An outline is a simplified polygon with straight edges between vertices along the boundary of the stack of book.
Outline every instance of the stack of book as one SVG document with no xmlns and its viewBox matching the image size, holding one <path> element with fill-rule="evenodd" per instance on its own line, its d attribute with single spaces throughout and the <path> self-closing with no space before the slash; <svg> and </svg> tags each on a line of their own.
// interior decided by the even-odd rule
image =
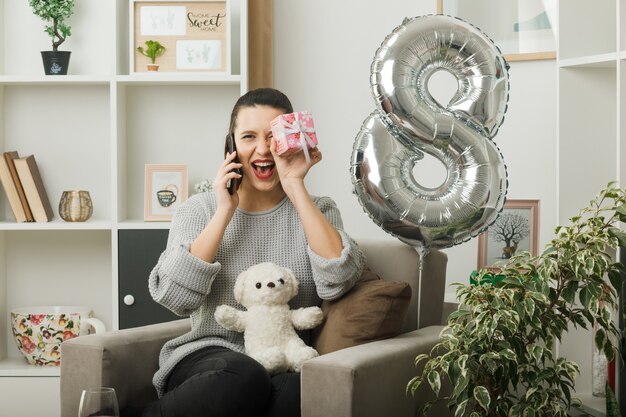
<svg viewBox="0 0 626 417">
<path fill-rule="evenodd" d="M 53 217 L 53 213 L 34 155 L 20 158 L 17 151 L 9 151 L 0 154 L 0 181 L 5 191 L 10 206 L 17 222 L 49 222 Z"/>
</svg>

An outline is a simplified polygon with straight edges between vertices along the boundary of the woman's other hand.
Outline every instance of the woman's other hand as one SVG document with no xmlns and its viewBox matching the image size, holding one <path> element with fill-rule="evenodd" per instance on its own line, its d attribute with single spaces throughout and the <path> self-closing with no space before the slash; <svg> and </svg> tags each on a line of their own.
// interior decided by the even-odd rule
<svg viewBox="0 0 626 417">
<path fill-rule="evenodd" d="M 302 182 L 311 167 L 321 161 L 322 154 L 318 147 L 309 150 L 310 161 L 307 163 L 304 151 L 290 152 L 279 155 L 276 152 L 276 141 L 271 139 L 270 150 L 273 156 L 281 183 L 286 193 L 289 193 L 289 189 L 293 183 Z"/>
</svg>

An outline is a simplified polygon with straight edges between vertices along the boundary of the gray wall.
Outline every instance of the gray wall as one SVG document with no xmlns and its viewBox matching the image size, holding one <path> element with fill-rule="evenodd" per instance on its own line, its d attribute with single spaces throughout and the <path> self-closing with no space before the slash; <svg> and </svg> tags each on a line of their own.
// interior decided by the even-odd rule
<svg viewBox="0 0 626 417">
<path fill-rule="evenodd" d="M 354 237 L 394 239 L 368 219 L 352 192 L 349 169 L 353 141 L 364 119 L 375 108 L 369 87 L 370 67 L 375 51 L 384 39 L 405 18 L 436 12 L 436 0 L 421 1 L 395 0 L 274 0 L 274 84 L 292 99 L 295 108 L 310 110 L 314 116 L 324 161 L 310 171 L 307 183 L 311 193 L 331 196 L 337 203 L 342 213 L 346 230 Z M 539 61 L 512 62 L 510 72 L 511 89 L 508 110 L 504 123 L 495 139 L 504 156 L 509 176 L 508 199 L 540 199 L 540 250 L 551 238 L 556 222 L 556 70 L 555 60 Z M 448 282 L 466 282 L 477 261 L 477 238 L 446 250 L 449 257 Z"/>
</svg>

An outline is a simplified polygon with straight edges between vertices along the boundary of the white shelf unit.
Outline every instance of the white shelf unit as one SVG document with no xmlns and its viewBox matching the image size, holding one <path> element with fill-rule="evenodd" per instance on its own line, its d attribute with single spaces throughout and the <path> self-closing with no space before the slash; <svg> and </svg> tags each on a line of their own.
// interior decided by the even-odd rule
<svg viewBox="0 0 626 417">
<path fill-rule="evenodd" d="M 34 305 L 87 305 L 111 329 L 118 329 L 118 309 L 117 234 L 121 229 L 168 229 L 169 222 L 143 222 L 144 165 L 150 163 L 187 164 L 189 171 L 189 193 L 194 193 L 193 185 L 214 174 L 223 158 L 224 139 L 232 106 L 238 97 L 248 90 L 247 57 L 247 0 L 230 0 L 231 74 L 179 73 L 129 74 L 129 21 L 128 2 L 124 0 L 75 2 L 75 14 L 69 20 L 73 34 L 60 49 L 72 51 L 68 76 L 44 76 L 39 50 L 50 50 L 50 40 L 43 31 L 44 23 L 33 15 L 26 1 L 0 0 L 0 151 L 18 150 L 20 156 L 35 155 L 55 216 L 50 223 L 16 223 L 3 190 L 0 194 L 0 377 L 0 403 L 6 415 L 37 415 L 36 405 L 31 409 L 18 408 L 30 403 L 28 384 L 52 391 L 53 403 L 47 406 L 46 415 L 58 415 L 58 368 L 28 366 L 16 348 L 10 327 L 10 311 L 16 307 Z M 57 206 L 63 190 L 84 189 L 90 192 L 94 206 L 93 217 L 85 223 L 67 223 L 60 219 Z"/>
<path fill-rule="evenodd" d="M 626 36 L 626 0 L 602 0 L 595 2 L 580 0 L 570 0 L 558 3 L 558 44 L 557 48 L 558 110 L 558 224 L 569 224 L 568 219 L 588 204 L 595 194 L 611 180 L 618 180 L 623 187 L 626 171 L 626 133 L 621 122 L 626 106 L 626 93 L 623 88 L 625 78 L 623 61 Z M 597 416 L 605 415 L 604 399 L 592 396 L 592 358 L 593 336 L 591 331 L 571 328 L 559 345 L 559 354 L 579 364 L 581 373 L 576 382 L 576 395 L 582 400 L 586 410 Z"/>
</svg>

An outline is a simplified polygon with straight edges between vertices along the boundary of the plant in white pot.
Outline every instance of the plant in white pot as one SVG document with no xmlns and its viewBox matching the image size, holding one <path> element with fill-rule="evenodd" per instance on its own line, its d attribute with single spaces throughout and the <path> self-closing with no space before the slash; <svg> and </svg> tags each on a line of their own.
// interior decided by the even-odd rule
<svg viewBox="0 0 626 417">
<path fill-rule="evenodd" d="M 46 76 L 47 75 L 65 75 L 67 73 L 71 51 L 59 51 L 58 48 L 71 34 L 71 27 L 66 24 L 66 20 L 73 14 L 74 4 L 74 0 L 29 0 L 29 4 L 32 9 L 34 14 L 39 17 L 44 21 L 48 23 L 43 30 L 49 35 L 52 40 L 52 51 L 41 51 Z"/>
</svg>

